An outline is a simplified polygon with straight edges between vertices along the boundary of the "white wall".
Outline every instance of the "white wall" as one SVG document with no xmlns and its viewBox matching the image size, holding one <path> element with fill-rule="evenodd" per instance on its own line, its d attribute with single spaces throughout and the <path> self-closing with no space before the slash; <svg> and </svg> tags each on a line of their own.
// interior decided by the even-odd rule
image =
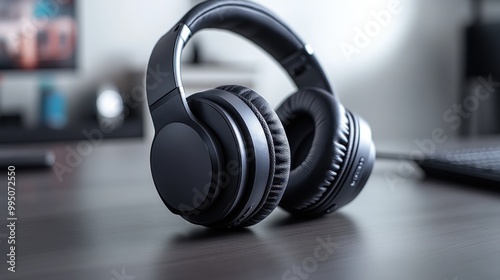
<svg viewBox="0 0 500 280">
<path fill-rule="evenodd" d="M 79 105 L 74 103 L 77 99 L 72 97 L 91 82 L 97 80 L 119 69 L 130 68 L 141 70 L 145 69 L 151 50 L 156 42 L 189 8 L 189 1 L 181 1 L 149 0 L 145 1 L 129 0 L 82 0 L 77 2 L 80 27 L 78 69 L 74 72 L 48 72 L 43 75 L 55 78 L 57 86 L 69 95 L 70 108 Z M 2 95 L 0 107 L 4 111 L 23 111 L 28 119 L 27 124 L 34 123 L 39 115 L 39 109 L 37 91 L 39 80 L 42 74 L 36 72 L 27 74 L 21 72 L 17 73 L 3 73 L 3 78 L 0 89 Z"/>
<path fill-rule="evenodd" d="M 455 102 L 460 76 L 462 27 L 470 19 L 468 0 L 401 0 L 401 12 L 392 16 L 392 20 L 358 55 L 352 56 L 351 63 L 347 60 L 341 48 L 342 43 L 353 43 L 356 28 L 364 29 L 373 19 L 372 13 L 387 9 L 390 0 L 354 0 L 350 1 L 330 0 L 277 0 L 271 1 L 257 0 L 278 14 L 313 47 L 346 107 L 360 114 L 372 124 L 376 140 L 381 141 L 398 138 L 411 140 L 417 138 L 429 137 L 434 127 L 448 128 L 442 121 L 442 113 Z M 190 6 L 190 1 L 158 0 L 81 0 L 80 5 L 81 38 L 80 57 L 81 66 L 75 74 L 66 74 L 58 80 L 68 89 L 82 87 L 85 83 L 110 71 L 126 66 L 144 69 L 152 49 L 159 37 L 173 25 Z M 259 70 L 261 83 L 255 88 L 276 107 L 293 88 L 286 75 L 259 50 L 237 37 L 220 32 L 206 31 L 197 36 L 204 46 L 203 54 L 211 61 L 237 63 L 250 65 Z M 2 107 L 15 107 L 22 103 L 32 103 L 27 111 L 35 111 L 36 102 L 31 97 L 36 87 L 36 77 L 31 77 L 7 75 L 1 89 L 9 102 Z M 489 13 L 494 15 L 493 8 L 488 6 Z"/>
<path fill-rule="evenodd" d="M 455 102 L 460 76 L 462 28 L 469 19 L 469 7 L 467 0 L 412 0 L 395 1 L 400 3 L 399 13 L 393 14 L 390 23 L 381 30 L 361 52 L 347 59 L 341 47 L 345 43 L 353 45 L 357 28 L 363 29 L 375 20 L 372 14 L 387 10 L 392 0 L 317 1 L 284 0 L 266 1 L 258 0 L 278 14 L 312 46 L 346 107 L 360 114 L 372 124 L 376 140 L 381 141 L 389 139 L 411 139 L 429 137 L 435 127 L 449 128 L 442 121 L 442 113 Z M 203 36 L 208 46 L 207 57 L 224 61 L 241 61 L 252 62 L 256 51 L 241 40 L 229 35 L 212 32 Z M 258 89 L 273 105 L 278 105 L 285 95 L 294 89 L 278 68 L 269 69 L 269 63 L 264 58 L 262 84 Z M 225 39 L 224 45 L 216 43 Z"/>
</svg>

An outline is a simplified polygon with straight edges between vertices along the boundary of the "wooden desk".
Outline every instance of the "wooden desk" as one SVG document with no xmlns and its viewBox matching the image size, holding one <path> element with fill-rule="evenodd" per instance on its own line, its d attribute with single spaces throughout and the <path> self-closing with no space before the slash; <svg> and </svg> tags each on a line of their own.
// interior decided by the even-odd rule
<svg viewBox="0 0 500 280">
<path fill-rule="evenodd" d="M 265 221 L 247 230 L 227 233 L 219 233 L 189 224 L 168 212 L 157 194 L 150 177 L 149 164 L 149 147 L 141 142 L 108 142 L 94 149 L 71 174 L 66 174 L 60 183 L 53 171 L 17 172 L 18 204 L 16 274 L 7 272 L 6 213 L 6 171 L 1 171 L 0 206 L 1 220 L 0 235 L 0 279 L 81 279 L 90 280 L 199 279 L 468 279 L 500 279 L 500 195 L 433 181 L 423 180 L 416 174 L 411 174 L 404 180 L 390 187 L 386 175 L 398 169 L 400 163 L 377 162 L 373 175 L 362 193 L 354 202 L 338 212 L 327 217 L 310 221 L 295 221 L 279 209 Z M 330 252 L 318 247 L 330 238 L 334 244 Z M 59 151 L 57 160 L 63 163 L 66 153 Z"/>
</svg>

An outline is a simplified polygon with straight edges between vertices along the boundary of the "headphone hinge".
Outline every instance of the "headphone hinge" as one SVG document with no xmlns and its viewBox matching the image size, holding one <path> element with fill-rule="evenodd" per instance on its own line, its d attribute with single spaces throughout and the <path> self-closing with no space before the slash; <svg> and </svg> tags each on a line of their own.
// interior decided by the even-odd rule
<svg viewBox="0 0 500 280">
<path fill-rule="evenodd" d="M 312 54 L 310 47 L 309 48 L 307 44 L 304 48 L 288 56 L 280 61 L 281 64 L 286 70 L 293 79 L 295 79 L 303 74 L 312 68 L 311 60 Z"/>
<path fill-rule="evenodd" d="M 312 48 L 306 44 L 303 48 L 296 52 L 279 61 L 282 66 L 286 70 L 297 86 L 299 88 L 314 87 L 323 89 L 335 95 L 327 79 L 314 55 Z"/>
</svg>

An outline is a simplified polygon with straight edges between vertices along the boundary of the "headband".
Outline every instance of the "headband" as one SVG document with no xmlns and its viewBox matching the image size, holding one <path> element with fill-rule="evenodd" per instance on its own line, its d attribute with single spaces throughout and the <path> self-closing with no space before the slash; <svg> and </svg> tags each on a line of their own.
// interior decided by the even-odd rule
<svg viewBox="0 0 500 280">
<path fill-rule="evenodd" d="M 321 67 L 316 59 L 310 46 L 303 43 L 297 35 L 285 24 L 265 8 L 252 2 L 237 0 L 220 0 L 216 1 L 207 1 L 198 5 L 191 10 L 167 33 L 157 43 L 150 58 L 146 83 L 149 107 L 159 100 L 173 92 L 183 93 L 180 68 L 182 51 L 192 35 L 201 30 L 212 28 L 227 30 L 239 34 L 253 42 L 270 54 L 287 72 L 298 88 L 311 87 L 321 88 L 332 93 L 332 89 Z"/>
</svg>

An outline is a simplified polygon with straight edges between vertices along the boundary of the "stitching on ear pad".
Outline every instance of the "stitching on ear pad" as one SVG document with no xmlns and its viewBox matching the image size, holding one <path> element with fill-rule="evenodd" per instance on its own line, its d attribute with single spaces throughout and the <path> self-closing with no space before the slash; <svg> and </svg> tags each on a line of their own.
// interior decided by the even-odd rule
<svg viewBox="0 0 500 280">
<path fill-rule="evenodd" d="M 285 131 L 282 124 L 276 113 L 265 100 L 258 94 L 252 90 L 242 86 L 222 86 L 217 89 L 225 90 L 237 96 L 247 104 L 258 117 L 264 129 L 269 146 L 271 158 L 270 175 L 266 189 L 265 195 L 258 206 L 259 209 L 251 216 L 240 224 L 245 227 L 253 225 L 259 222 L 267 216 L 278 206 L 288 182 L 290 167 L 290 151 L 288 142 Z"/>
<path fill-rule="evenodd" d="M 280 203 L 280 207 L 293 214 L 304 214 L 316 204 L 323 199 L 330 189 L 335 188 L 344 167 L 349 147 L 350 124 L 344 108 L 336 98 L 324 90 L 312 88 L 308 88 L 299 91 L 291 96 L 278 108 L 277 112 L 284 126 L 290 144 L 292 160 L 292 168 L 287 189 Z"/>
</svg>

